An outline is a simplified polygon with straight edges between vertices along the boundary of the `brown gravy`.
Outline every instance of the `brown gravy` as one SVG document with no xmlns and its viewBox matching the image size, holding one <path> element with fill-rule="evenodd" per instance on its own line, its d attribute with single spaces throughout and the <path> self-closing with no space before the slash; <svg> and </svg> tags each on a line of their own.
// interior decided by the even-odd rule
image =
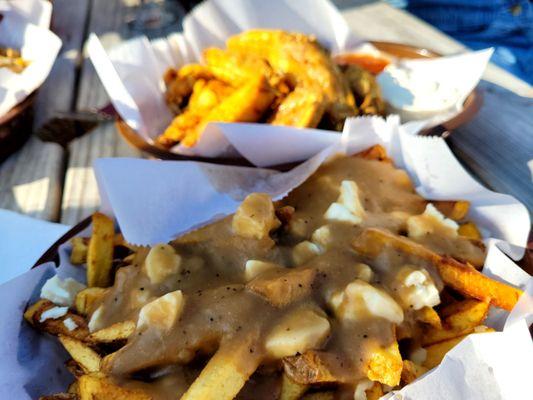
<svg viewBox="0 0 533 400">
<path fill-rule="evenodd" d="M 214 353 L 219 346 L 229 347 L 244 340 L 248 343 L 248 355 L 242 357 L 241 368 L 254 370 L 258 359 L 264 367 L 278 368 L 280 361 L 269 360 L 264 349 L 265 336 L 285 314 L 303 305 L 329 310 L 325 301 L 331 293 L 343 289 L 356 278 L 354 264 L 361 262 L 369 264 L 375 274 L 372 285 L 383 289 L 394 297 L 392 282 L 398 269 L 405 264 L 426 268 L 438 287 L 443 288 L 440 279 L 428 264 L 391 251 L 370 262 L 352 250 L 350 243 L 366 227 L 385 228 L 397 234 L 405 234 L 407 217 L 422 214 L 428 201 L 416 194 L 405 172 L 387 163 L 355 157 L 337 159 L 322 167 L 277 206 L 290 205 L 295 209 L 290 222 L 263 240 L 241 238 L 232 231 L 232 216 L 175 240 L 172 245 L 182 258 L 181 272 L 157 285 L 151 284 L 142 267 L 147 251 L 140 251 L 131 265 L 118 270 L 114 285 L 103 300 L 102 326 L 129 319 L 136 320 L 141 306 L 166 293 L 179 289 L 183 291 L 185 302 L 183 312 L 173 328 L 164 334 L 155 329 L 138 332 L 105 365 L 107 372 L 124 382 L 126 386 L 141 387 L 156 399 L 176 399 L 188 388 L 196 373 L 188 366 L 178 366 Z M 331 334 L 321 349 L 337 356 L 330 367 L 337 368 L 347 384 L 354 385 L 364 377 L 363 366 L 372 346 L 389 346 L 395 339 L 395 324 L 383 318 L 371 317 L 364 321 L 339 323 L 330 313 Z M 262 297 L 246 288 L 244 269 L 246 261 L 251 259 L 273 262 L 285 268 L 275 273 L 282 277 L 292 270 L 313 269 L 315 277 L 307 294 L 285 307 L 275 307 Z M 330 205 L 338 199 L 342 180 L 351 180 L 357 183 L 366 215 L 359 225 L 325 220 L 324 214 Z M 444 239 L 429 235 L 419 241 L 438 252 L 467 259 L 483 258 L 483 250 L 461 237 Z M 323 253 L 300 266 L 295 266 L 291 254 L 294 246 L 304 240 L 311 240 L 314 231 L 328 225 L 330 236 Z M 143 382 L 127 380 L 131 375 L 140 371 L 156 371 L 170 367 L 169 372 L 158 378 Z M 413 317 L 410 309 L 404 309 L 404 324 L 409 324 Z M 268 388 L 264 398 L 274 398 Z M 245 387 L 239 398 L 247 398 Z M 257 391 L 251 390 L 256 398 L 260 398 Z"/>
</svg>

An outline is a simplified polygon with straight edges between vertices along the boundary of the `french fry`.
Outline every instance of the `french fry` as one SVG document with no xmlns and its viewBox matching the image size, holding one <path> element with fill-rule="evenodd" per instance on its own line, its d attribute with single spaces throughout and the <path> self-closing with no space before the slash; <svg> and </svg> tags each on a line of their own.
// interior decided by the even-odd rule
<svg viewBox="0 0 533 400">
<path fill-rule="evenodd" d="M 79 381 L 79 386 L 80 400 L 153 400 L 152 396 L 138 389 L 131 389 L 122 387 L 114 383 L 111 379 L 107 378 L 100 374 L 90 374 L 80 377 Z"/>
<path fill-rule="evenodd" d="M 180 142 L 186 146 L 193 146 L 208 123 L 213 122 L 255 122 L 259 120 L 274 100 L 275 96 L 275 92 L 269 84 L 267 80 L 262 74 L 249 81 L 223 100 L 201 119 L 195 128 L 189 130 Z M 169 134 L 165 131 L 163 138 Z M 171 129 L 173 125 L 171 124 L 167 130 Z M 178 115 L 177 119 L 181 116 Z"/>
<path fill-rule="evenodd" d="M 371 388 L 370 388 L 365 391 L 366 395 L 366 400 L 378 400 L 382 397 L 384 393 L 383 392 L 382 386 L 379 382 L 374 382 L 374 383 Z"/>
<path fill-rule="evenodd" d="M 458 231 L 459 235 L 472 239 L 477 240 L 481 240 L 482 238 L 481 234 L 478 229 L 476 225 L 472 222 L 467 222 L 465 223 L 460 225 Z"/>
<path fill-rule="evenodd" d="M 97 302 L 102 299 L 106 292 L 106 289 L 97 287 L 90 287 L 92 288 L 87 288 L 81 291 L 76 295 L 75 302 L 75 307 L 77 312 L 82 315 L 88 315 L 92 311 L 93 311 Z"/>
<path fill-rule="evenodd" d="M 59 338 L 60 341 L 67 351 L 71 356 L 79 365 L 86 373 L 95 372 L 99 371 L 101 363 L 101 356 L 97 353 L 85 343 L 79 340 L 71 338 L 67 336 L 60 335 Z"/>
<path fill-rule="evenodd" d="M 401 356 L 399 350 L 398 343 L 394 342 L 388 347 L 376 349 L 371 353 L 367 368 L 366 375 L 370 380 L 379 382 L 391 386 L 395 386 L 399 384 L 403 365 Z"/>
<path fill-rule="evenodd" d="M 202 400 L 206 399 L 229 400 L 233 399 L 239 392 L 261 362 L 261 359 L 257 352 L 254 353 L 249 340 L 244 340 L 235 346 L 221 347 L 210 360 L 180 400 Z M 243 366 L 242 360 L 247 359 Z"/>
<path fill-rule="evenodd" d="M 103 214 L 99 213 L 95 213 L 92 218 L 93 229 L 89 244 L 87 255 L 87 281 L 89 287 L 109 287 L 112 281 L 111 270 L 113 258 L 114 240 L 114 224 L 112 220 Z"/>
<path fill-rule="evenodd" d="M 283 358 L 284 371 L 292 380 L 301 384 L 332 383 L 342 383 L 347 381 L 345 376 L 340 376 L 337 372 L 342 370 L 339 359 L 335 354 L 319 351 L 310 350 L 302 354 Z"/>
<path fill-rule="evenodd" d="M 298 383 L 294 381 L 285 373 L 282 374 L 281 392 L 279 400 L 296 400 L 300 399 L 307 390 L 308 389 L 308 385 Z"/>
<path fill-rule="evenodd" d="M 72 359 L 70 359 L 65 362 L 65 365 L 67 369 L 75 378 L 79 378 L 81 376 L 85 374 L 85 372 L 79 364 L 79 363 Z"/>
<path fill-rule="evenodd" d="M 431 369 L 439 365 L 446 354 L 449 351 L 462 341 L 468 334 L 433 344 L 425 348 L 427 352 L 426 359 L 423 364 L 424 368 Z M 478 334 L 485 333 L 494 332 L 494 329 L 483 326 L 477 326 L 471 334 Z"/>
<path fill-rule="evenodd" d="M 463 220 L 466 216 L 469 210 L 470 206 L 470 202 L 462 200 L 456 201 L 431 201 L 438 210 L 447 217 L 455 221 L 459 221 Z"/>
<path fill-rule="evenodd" d="M 71 394 L 79 395 L 79 390 L 78 381 L 75 381 L 69 385 L 67 391 L 70 395 Z"/>
<path fill-rule="evenodd" d="M 436 329 L 442 329 L 442 324 L 441 319 L 439 315 L 433 308 L 429 307 L 424 307 L 417 311 L 415 315 L 416 319 L 421 322 L 427 324 Z"/>
<path fill-rule="evenodd" d="M 87 254 L 88 248 L 86 239 L 81 237 L 74 237 L 71 241 L 72 249 L 71 253 L 70 258 L 71 263 L 75 265 L 81 265 L 85 263 L 87 259 Z"/>
<path fill-rule="evenodd" d="M 423 345 L 433 344 L 442 341 L 467 334 L 471 332 L 484 321 L 489 309 L 489 303 L 472 299 L 468 299 L 461 302 L 456 303 L 450 306 L 452 312 L 444 310 L 444 312 L 447 316 L 444 321 L 444 328 L 431 328 L 425 331 L 422 340 Z"/>
<path fill-rule="evenodd" d="M 507 311 L 511 311 L 522 294 L 521 290 L 500 282 L 491 279 L 473 268 L 460 263 L 449 257 L 443 257 L 437 265 L 440 275 L 444 282 L 454 289 L 468 296 L 484 301 L 489 299 L 490 303 Z"/>
<path fill-rule="evenodd" d="M 386 151 L 384 147 L 378 144 L 371 147 L 357 154 L 356 156 L 359 157 L 370 160 L 374 160 L 381 161 L 389 163 L 392 163 L 392 159 L 389 158 Z"/>
<path fill-rule="evenodd" d="M 463 335 L 458 337 L 440 342 L 426 347 L 427 354 L 426 359 L 423 364 L 424 368 L 431 369 L 439 365 L 446 354 L 449 351 L 463 340 L 467 335 Z"/>
<path fill-rule="evenodd" d="M 356 251 L 367 256 L 374 257 L 378 256 L 384 248 L 389 247 L 416 257 L 432 262 L 436 267 L 444 283 L 463 294 L 483 301 L 489 299 L 491 304 L 509 311 L 513 308 L 523 291 L 494 280 L 482 274 L 470 265 L 462 264 L 450 257 L 443 257 L 424 247 L 404 237 L 397 236 L 384 230 L 371 228 L 364 231 L 356 238 L 352 245 Z"/>
<path fill-rule="evenodd" d="M 79 339 L 83 339 L 89 334 L 86 320 L 82 317 L 68 310 L 66 314 L 58 318 L 52 318 L 41 320 L 43 313 L 58 306 L 45 299 L 41 299 L 26 310 L 24 314 L 24 319 L 37 329 L 55 336 L 60 335 L 68 336 Z M 69 324 L 64 322 L 68 319 L 75 325 L 74 329 L 69 329 Z"/>
<path fill-rule="evenodd" d="M 409 384 L 429 370 L 426 367 L 419 365 L 410 360 L 403 360 L 403 367 L 401 375 L 401 381 L 405 384 Z"/>
<path fill-rule="evenodd" d="M 217 78 L 223 81 L 231 84 L 235 86 L 242 85 L 259 75 L 263 75 L 270 78 L 274 73 L 271 67 L 264 59 L 247 54 L 243 52 L 239 52 L 217 48 L 208 48 L 203 51 L 203 57 L 211 73 Z"/>
<path fill-rule="evenodd" d="M 131 321 L 124 321 L 122 322 L 116 323 L 110 326 L 95 332 L 91 334 L 87 337 L 87 341 L 94 343 L 112 343 L 117 341 L 126 340 L 134 333 L 136 326 L 135 322 Z"/>
</svg>

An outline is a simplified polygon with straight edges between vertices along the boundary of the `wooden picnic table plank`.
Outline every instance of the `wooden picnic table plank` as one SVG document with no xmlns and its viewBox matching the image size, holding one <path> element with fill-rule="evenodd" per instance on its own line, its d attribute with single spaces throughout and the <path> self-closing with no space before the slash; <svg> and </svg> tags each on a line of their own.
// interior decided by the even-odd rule
<svg viewBox="0 0 533 400">
<path fill-rule="evenodd" d="M 66 151 L 60 146 L 53 143 L 45 143 L 33 136 L 24 147 L 0 165 L 0 207 L 16 211 L 46 220 L 57 221 L 59 217 Z M 79 0 L 75 2 L 68 0 L 55 0 L 52 19 L 52 30 L 63 40 L 63 45 L 49 77 L 39 91 L 34 107 L 34 127 L 38 127 L 58 110 L 65 111 L 71 110 L 75 97 L 76 77 L 80 51 L 83 42 L 85 18 L 88 0 Z"/>
<path fill-rule="evenodd" d="M 533 212 L 533 199 L 530 173 L 527 167 L 527 161 L 533 157 L 533 137 L 531 131 L 533 124 L 533 90 L 530 85 L 497 66 L 490 64 L 482 78 L 492 83 L 482 82 L 480 87 L 484 95 L 484 105 L 474 120 L 454 132 L 450 138 L 450 144 L 458 158 L 488 186 L 496 191 L 511 194 L 521 201 Z M 409 13 L 396 9 L 385 3 L 380 2 L 351 8 L 342 12 L 354 33 L 372 40 L 400 42 L 430 49 L 447 55 L 464 51 L 466 47 Z"/>
<path fill-rule="evenodd" d="M 37 218 L 53 221 L 57 219 L 61 195 L 61 182 L 64 151 L 59 145 L 52 143 L 44 143 L 35 137 L 31 137 L 24 147 L 4 161 L 0 166 L 0 208 L 16 211 Z"/>
<path fill-rule="evenodd" d="M 93 161 L 98 158 L 105 157 L 141 157 L 141 153 L 129 147 L 117 133 L 113 123 L 104 123 L 84 136 L 73 141 L 68 146 L 69 154 L 61 208 L 61 222 L 67 224 L 75 224 L 98 208 L 99 202 L 98 190 L 92 167 Z M 141 33 L 145 33 L 152 37 L 157 37 L 164 34 L 181 29 L 181 19 L 185 14 L 181 7 L 173 7 L 175 20 L 161 29 L 154 29 L 144 32 L 140 32 L 134 22 L 138 15 L 134 2 L 127 2 L 104 0 L 93 0 L 89 15 L 88 32 L 94 32 L 99 36 L 104 46 L 108 48 Z M 109 99 L 94 69 L 90 60 L 86 58 L 83 62 L 77 103 L 75 107 L 79 110 L 101 107 L 108 103 Z"/>
</svg>

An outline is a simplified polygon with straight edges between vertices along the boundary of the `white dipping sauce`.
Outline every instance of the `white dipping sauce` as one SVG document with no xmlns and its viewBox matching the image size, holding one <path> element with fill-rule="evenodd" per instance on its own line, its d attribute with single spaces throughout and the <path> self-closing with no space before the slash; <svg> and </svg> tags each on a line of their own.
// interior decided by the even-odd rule
<svg viewBox="0 0 533 400">
<path fill-rule="evenodd" d="M 450 111 L 454 108 L 461 98 L 461 92 L 459 88 L 451 82 L 443 82 L 441 77 L 430 74 L 423 70 L 416 70 L 405 66 L 389 64 L 377 78 L 383 98 L 387 102 L 390 113 L 399 114 L 403 121 L 417 120 L 426 118 Z"/>
</svg>

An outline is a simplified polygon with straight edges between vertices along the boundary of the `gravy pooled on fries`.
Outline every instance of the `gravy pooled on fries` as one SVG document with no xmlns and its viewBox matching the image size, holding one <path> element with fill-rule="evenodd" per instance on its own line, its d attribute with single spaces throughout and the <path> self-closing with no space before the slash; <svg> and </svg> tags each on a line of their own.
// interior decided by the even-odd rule
<svg viewBox="0 0 533 400">
<path fill-rule="evenodd" d="M 485 251 L 475 225 L 465 220 L 469 203 L 462 201 L 430 202 L 417 195 L 406 172 L 395 168 L 378 145 L 356 156 L 339 158 L 325 165 L 281 202 L 273 203 L 266 194 L 249 194 L 234 215 L 151 249 L 131 246 L 113 232 L 113 223 L 100 213 L 93 217 L 93 234 L 89 241 L 78 237 L 73 243 L 72 261 L 87 263 L 88 282 L 92 287 L 79 291 L 70 306 L 54 303 L 54 292 L 26 311 L 26 319 L 39 329 L 58 336 L 73 359 L 67 363 L 77 379 L 70 389 L 73 398 L 188 399 L 378 399 L 384 392 L 407 384 L 440 363 L 445 353 L 467 335 L 491 330 L 482 324 L 490 306 L 512 309 L 521 291 L 488 278 L 475 269 L 483 264 Z M 56 318 L 43 318 L 46 312 Z M 53 309 L 64 307 L 62 313 Z"/>
</svg>

